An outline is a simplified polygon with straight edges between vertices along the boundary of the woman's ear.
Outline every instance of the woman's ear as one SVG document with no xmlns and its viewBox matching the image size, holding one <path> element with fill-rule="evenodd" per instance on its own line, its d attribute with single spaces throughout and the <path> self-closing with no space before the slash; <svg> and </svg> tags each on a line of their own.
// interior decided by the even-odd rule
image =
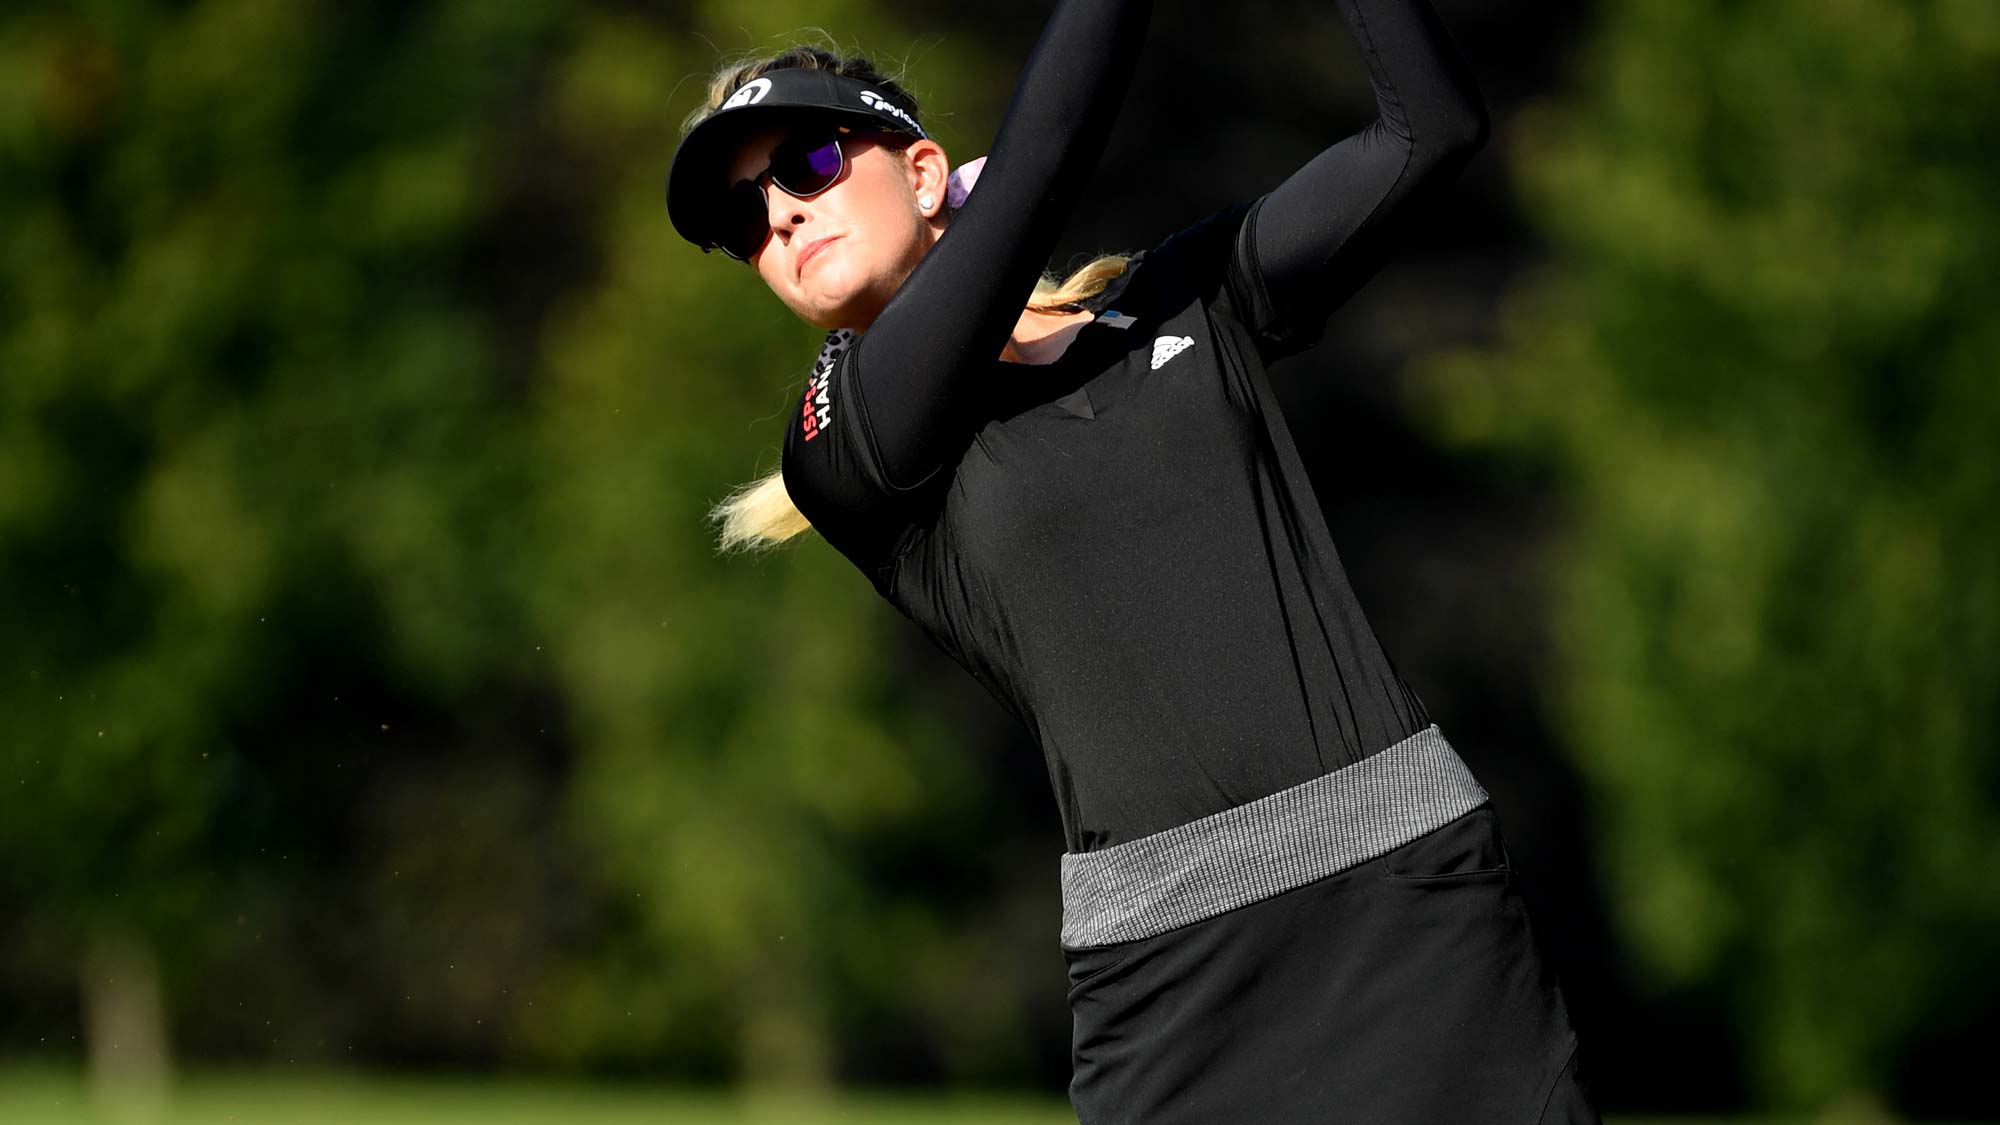
<svg viewBox="0 0 2000 1125">
<path fill-rule="evenodd" d="M 949 160 L 943 147 L 933 140 L 922 139 L 914 142 L 903 150 L 912 198 L 918 201 L 920 210 L 926 219 L 935 219 L 945 211 L 949 173 Z M 930 204 L 927 208 L 921 205 L 927 198 Z"/>
</svg>

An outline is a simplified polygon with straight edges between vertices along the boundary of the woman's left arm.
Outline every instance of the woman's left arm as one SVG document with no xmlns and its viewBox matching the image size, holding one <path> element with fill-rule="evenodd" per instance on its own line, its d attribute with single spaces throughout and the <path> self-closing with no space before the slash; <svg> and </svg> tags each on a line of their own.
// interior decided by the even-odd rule
<svg viewBox="0 0 2000 1125">
<path fill-rule="evenodd" d="M 1319 154 L 1258 202 L 1251 245 L 1277 334 L 1316 340 L 1323 319 L 1377 273 L 1397 244 L 1396 232 L 1420 210 L 1424 199 L 1452 180 L 1490 135 L 1490 123 L 1476 83 L 1428 0 L 1334 0 L 1368 68 L 1379 113 L 1373 122 Z"/>
</svg>

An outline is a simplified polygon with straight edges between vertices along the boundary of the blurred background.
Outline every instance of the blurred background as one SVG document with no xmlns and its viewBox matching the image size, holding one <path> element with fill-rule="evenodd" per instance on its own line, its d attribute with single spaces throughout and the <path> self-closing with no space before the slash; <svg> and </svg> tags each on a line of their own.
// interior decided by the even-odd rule
<svg viewBox="0 0 2000 1125">
<path fill-rule="evenodd" d="M 819 341 L 745 270 L 674 236 L 661 191 L 679 128 L 721 57 L 804 39 L 870 54 L 903 74 L 955 162 L 983 154 L 1050 5 L 868 0 L 9 3 L 0 45 L 0 1120 L 1071 1120 L 1054 804 L 1038 753 L 1009 716 L 816 536 L 765 556 L 718 557 L 706 508 L 769 469 Z M 1271 372 L 1355 586 L 1389 652 L 1489 791 L 1607 1115 L 1844 1121 L 2000 1118 L 1990 1062 L 2000 1026 L 2000 389 L 2000 5 L 1987 0 L 1435 0 L 1487 95 L 1495 136 L 1400 257 L 1333 318 L 1322 344 Z M 1329 0 L 1159 1 L 1135 91 L 1052 268 L 1136 248 L 1275 183 L 1374 115 L 1362 61 Z"/>
</svg>

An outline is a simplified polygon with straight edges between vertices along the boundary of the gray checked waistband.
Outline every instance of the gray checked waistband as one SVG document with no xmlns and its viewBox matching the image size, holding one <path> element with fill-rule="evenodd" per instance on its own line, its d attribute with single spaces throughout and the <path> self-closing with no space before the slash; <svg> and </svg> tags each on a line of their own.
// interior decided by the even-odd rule
<svg viewBox="0 0 2000 1125">
<path fill-rule="evenodd" d="M 1381 855 L 1458 817 L 1490 797 L 1434 725 L 1350 765 L 1233 808 L 1095 852 L 1065 854 L 1060 858 L 1063 905 L 1061 943 L 1073 949 L 1143 938 L 1270 897 Z"/>
</svg>

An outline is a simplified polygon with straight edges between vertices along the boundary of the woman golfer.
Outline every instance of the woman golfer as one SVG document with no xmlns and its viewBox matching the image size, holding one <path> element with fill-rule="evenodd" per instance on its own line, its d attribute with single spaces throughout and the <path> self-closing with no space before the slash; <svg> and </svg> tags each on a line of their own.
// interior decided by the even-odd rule
<svg viewBox="0 0 2000 1125">
<path fill-rule="evenodd" d="M 746 262 L 793 312 L 829 333 L 784 436 L 781 469 L 723 504 L 725 543 L 774 542 L 812 527 L 1029 728 L 1044 754 L 1064 824 L 1061 945 L 1070 970 L 1075 1108 L 1082 1122 L 1595 1122 L 1555 974 L 1541 963 L 1490 800 L 1390 661 L 1358 606 L 1265 375 L 1265 365 L 1314 343 L 1328 314 L 1376 272 L 1413 216 L 1483 143 L 1489 128 L 1477 88 L 1426 0 L 1334 0 L 1372 76 L 1378 119 L 1318 155 L 1265 195 L 1201 218 L 1142 252 L 1097 259 L 1058 282 L 1041 274 L 1106 142 L 1142 46 L 1149 0 L 1059 0 L 1025 66 L 976 185 L 923 130 L 914 98 L 867 63 L 804 46 L 723 71 L 679 146 L 668 180 L 670 219 L 684 238 Z"/>
</svg>

